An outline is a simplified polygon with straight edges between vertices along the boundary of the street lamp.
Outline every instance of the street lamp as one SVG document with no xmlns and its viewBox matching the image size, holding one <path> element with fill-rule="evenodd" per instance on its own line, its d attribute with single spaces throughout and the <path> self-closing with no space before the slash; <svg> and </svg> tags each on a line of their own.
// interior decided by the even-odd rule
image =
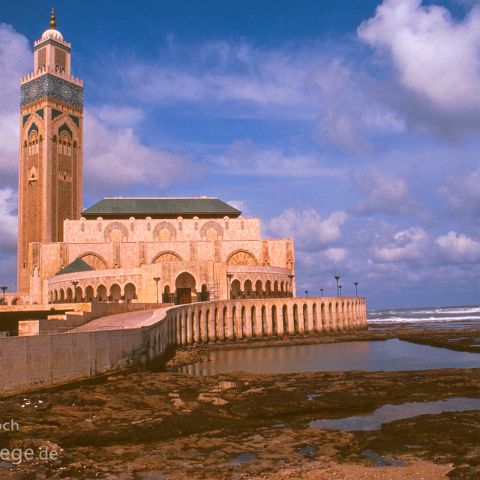
<svg viewBox="0 0 480 480">
<path fill-rule="evenodd" d="M 155 281 L 156 285 L 156 302 L 158 305 L 159 301 L 159 286 L 158 286 L 160 279 L 160 277 L 154 277 L 153 280 Z"/>
<path fill-rule="evenodd" d="M 336 281 L 337 291 L 337 298 L 339 295 L 339 281 L 341 277 L 338 275 L 337 275 L 334 277 Z"/>
<path fill-rule="evenodd" d="M 338 287 L 339 291 L 339 295 L 341 298 L 342 294 L 341 292 L 342 290 L 342 285 L 339 285 Z"/>
<path fill-rule="evenodd" d="M 354 282 L 355 289 L 356 295 L 357 298 L 358 296 L 358 284 L 359 284 L 358 282 Z"/>
<path fill-rule="evenodd" d="M 79 281 L 74 281 L 70 282 L 72 283 L 74 290 L 74 296 L 73 294 L 74 303 L 76 303 L 77 299 L 76 292 L 76 288 L 79 283 Z"/>
<path fill-rule="evenodd" d="M 324 288 L 320 288 L 321 297 L 323 297 Z"/>
<path fill-rule="evenodd" d="M 3 303 L 6 304 L 6 291 L 8 288 L 8 286 L 1 286 L 0 289 L 2 290 L 3 294 Z"/>
<path fill-rule="evenodd" d="M 308 290 L 305 290 L 305 296 L 308 297 Z"/>
</svg>

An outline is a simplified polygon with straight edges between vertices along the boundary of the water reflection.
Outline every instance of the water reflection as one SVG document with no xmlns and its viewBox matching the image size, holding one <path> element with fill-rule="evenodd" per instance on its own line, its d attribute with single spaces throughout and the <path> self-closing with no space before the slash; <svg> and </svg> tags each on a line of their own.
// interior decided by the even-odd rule
<svg viewBox="0 0 480 480">
<path fill-rule="evenodd" d="M 480 354 L 454 351 L 446 349 L 414 344 L 396 339 L 384 341 L 361 341 L 330 344 L 279 346 L 214 351 L 210 352 L 207 361 L 177 368 L 176 371 L 197 375 L 210 375 L 240 371 L 258 374 L 267 373 L 288 373 L 312 371 L 349 371 L 353 370 L 380 371 L 423 370 L 441 368 L 476 368 L 480 366 Z"/>
<path fill-rule="evenodd" d="M 257 453 L 253 452 L 244 452 L 234 456 L 230 459 L 229 464 L 233 466 L 240 466 L 244 465 L 253 461 L 257 458 Z"/>
<path fill-rule="evenodd" d="M 388 404 L 381 407 L 376 410 L 371 414 L 347 417 L 338 419 L 326 419 L 311 421 L 308 425 L 313 428 L 322 428 L 332 430 L 343 430 L 347 431 L 368 430 L 375 430 L 380 429 L 382 424 L 426 414 L 440 414 L 446 412 L 454 412 L 480 410 L 480 399 L 458 397 L 440 401 L 422 402 L 409 402 L 397 405 Z"/>
</svg>

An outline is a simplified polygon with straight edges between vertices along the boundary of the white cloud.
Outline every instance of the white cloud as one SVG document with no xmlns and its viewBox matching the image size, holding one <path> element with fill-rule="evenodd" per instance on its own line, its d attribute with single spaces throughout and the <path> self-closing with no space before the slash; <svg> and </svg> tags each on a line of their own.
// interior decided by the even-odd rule
<svg viewBox="0 0 480 480">
<path fill-rule="evenodd" d="M 29 72 L 32 66 L 32 54 L 26 37 L 16 32 L 10 25 L 0 24 L 0 133 L 0 188 L 16 184 L 18 156 L 19 134 L 19 83 L 21 76 Z"/>
<path fill-rule="evenodd" d="M 403 131 L 405 127 L 403 120 L 388 107 L 377 102 L 369 91 L 373 88 L 371 79 L 354 71 L 354 67 L 348 66 L 344 59 L 336 58 L 327 64 L 315 77 L 315 84 L 319 90 L 318 98 L 314 105 L 322 112 L 318 117 L 319 126 L 318 130 L 321 140 L 331 146 L 356 151 L 370 151 L 374 148 L 367 138 L 369 132 L 396 133 Z"/>
<path fill-rule="evenodd" d="M 252 142 L 248 140 L 234 142 L 222 155 L 208 157 L 208 162 L 213 165 L 215 169 L 221 168 L 224 171 L 234 175 L 249 175 L 280 177 L 336 177 L 344 175 L 345 171 L 339 168 L 331 168 L 322 166 L 322 159 L 320 155 L 315 155 L 292 152 L 284 152 L 278 149 L 273 148 L 260 150 L 256 148 Z"/>
<path fill-rule="evenodd" d="M 303 52 L 294 49 L 286 54 L 275 51 L 260 50 L 244 42 L 235 44 L 224 41 L 206 43 L 197 47 L 184 48 L 171 42 L 169 55 L 160 57 L 157 63 L 138 61 L 131 62 L 128 66 L 123 65 L 121 75 L 124 84 L 133 87 L 132 93 L 156 102 L 187 101 L 232 101 L 249 102 L 261 105 L 278 105 L 294 107 L 305 100 L 305 96 L 308 92 L 306 78 L 310 77 L 314 65 L 303 71 L 297 68 L 300 64 L 304 66 Z M 179 67 L 177 63 L 179 58 L 184 58 L 187 62 Z"/>
<path fill-rule="evenodd" d="M 333 247 L 326 250 L 325 250 L 324 254 L 327 259 L 334 263 L 340 263 L 345 261 L 347 257 L 348 253 L 348 251 L 344 248 Z"/>
<path fill-rule="evenodd" d="M 392 214 L 415 214 L 420 212 L 421 208 L 411 199 L 407 183 L 403 178 L 395 177 L 386 175 L 374 168 L 368 168 L 367 170 L 357 174 L 355 177 L 355 183 L 358 189 L 365 197 L 360 203 L 356 211 L 365 214 L 385 213 Z"/>
<path fill-rule="evenodd" d="M 294 209 L 287 209 L 278 216 L 270 221 L 268 225 L 268 230 L 272 235 L 295 238 L 294 239 L 298 248 L 306 250 L 318 250 L 335 241 L 341 237 L 341 228 L 347 218 L 347 214 L 342 211 L 333 212 L 327 218 L 323 218 L 313 209 L 307 209 L 302 211 Z M 332 256 L 335 253 L 331 252 Z"/>
<path fill-rule="evenodd" d="M 86 189 L 97 196 L 116 194 L 124 194 L 132 191 L 140 185 L 144 188 L 153 187 L 160 189 L 177 181 L 188 179 L 193 175 L 198 175 L 200 172 L 187 157 L 152 148 L 144 145 L 133 128 L 115 128 L 104 125 L 90 110 L 86 113 L 85 124 L 85 135 L 84 174 Z"/>
<path fill-rule="evenodd" d="M 422 5 L 421 0 L 385 0 L 377 8 L 375 16 L 361 24 L 358 30 L 359 37 L 370 45 L 389 53 L 404 85 L 419 94 L 425 96 L 436 105 L 447 110 L 468 110 L 480 108 L 480 98 L 478 94 L 480 83 L 480 9 L 473 8 L 463 21 L 454 21 L 446 8 L 433 5 Z"/>
<path fill-rule="evenodd" d="M 225 202 L 243 213 L 241 216 L 245 217 L 249 217 L 250 213 L 249 209 L 245 200 L 229 200 Z"/>
<path fill-rule="evenodd" d="M 98 119 L 104 123 L 114 127 L 131 127 L 143 121 L 145 117 L 144 113 L 141 109 L 119 104 L 109 104 L 105 105 L 102 105 L 95 109 L 95 114 L 98 118 Z"/>
<path fill-rule="evenodd" d="M 435 241 L 441 252 L 444 257 L 456 263 L 469 262 L 476 262 L 480 261 L 480 242 L 477 241 L 463 234 L 457 234 L 454 230 L 445 235 L 437 237 Z"/>
<path fill-rule="evenodd" d="M 0 253 L 10 252 L 15 251 L 17 244 L 17 231 L 18 227 L 17 214 L 17 197 L 16 192 L 9 188 L 0 189 L 0 238 L 2 239 L 1 243 L 2 247 Z"/>
<path fill-rule="evenodd" d="M 375 257 L 382 262 L 396 262 L 418 260 L 424 256 L 429 243 L 429 237 L 426 231 L 420 227 L 413 227 L 399 231 L 394 235 L 392 240 L 387 246 L 377 247 L 374 250 Z"/>
<path fill-rule="evenodd" d="M 114 91 L 122 92 L 124 97 L 136 102 L 165 105 L 188 103 L 195 105 L 195 111 L 214 117 L 303 121 L 309 123 L 312 132 L 317 134 L 321 142 L 335 148 L 350 150 L 373 150 L 373 144 L 366 138 L 373 133 L 397 133 L 406 129 L 403 120 L 392 108 L 378 100 L 373 79 L 359 69 L 354 60 L 348 61 L 340 46 L 318 41 L 284 45 L 274 49 L 257 48 L 247 43 L 220 41 L 185 47 L 171 42 L 166 51 L 162 50 L 155 62 L 132 58 L 128 65 L 114 58 L 106 64 L 101 64 L 101 76 L 109 79 L 105 95 L 109 96 L 111 83 L 118 84 Z"/>
<path fill-rule="evenodd" d="M 480 168 L 467 175 L 454 177 L 449 179 L 448 183 L 440 188 L 440 193 L 445 196 L 452 207 L 461 213 L 476 214 L 480 213 Z"/>
</svg>

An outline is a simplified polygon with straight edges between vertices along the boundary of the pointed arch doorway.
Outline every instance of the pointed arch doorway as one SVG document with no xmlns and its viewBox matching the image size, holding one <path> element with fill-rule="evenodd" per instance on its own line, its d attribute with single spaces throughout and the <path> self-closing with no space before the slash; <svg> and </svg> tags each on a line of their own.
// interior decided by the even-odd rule
<svg viewBox="0 0 480 480">
<path fill-rule="evenodd" d="M 187 272 L 182 272 L 177 278 L 175 282 L 176 292 L 176 304 L 183 304 L 192 303 L 193 299 L 196 298 L 196 292 L 195 288 L 196 284 L 195 278 L 191 274 Z"/>
</svg>

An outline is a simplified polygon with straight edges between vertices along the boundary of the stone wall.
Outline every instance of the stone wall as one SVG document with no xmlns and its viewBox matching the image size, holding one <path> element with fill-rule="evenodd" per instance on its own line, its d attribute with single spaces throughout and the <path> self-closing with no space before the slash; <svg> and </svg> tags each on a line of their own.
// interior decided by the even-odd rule
<svg viewBox="0 0 480 480">
<path fill-rule="evenodd" d="M 121 233 L 121 242 L 178 242 L 194 240 L 255 240 L 260 238 L 260 220 L 256 218 L 248 218 L 200 219 L 161 219 L 137 219 L 133 217 L 127 220 L 120 219 L 112 220 L 103 219 L 99 217 L 96 221 L 83 219 L 65 222 L 64 242 L 72 244 L 79 243 L 107 243 L 113 241 L 112 236 L 117 231 Z"/>
<path fill-rule="evenodd" d="M 0 338 L 0 396 L 71 381 L 115 370 L 159 357 L 171 346 L 218 341 L 233 341 L 245 338 L 279 336 L 299 334 L 316 335 L 328 332 L 366 328 L 366 306 L 364 298 L 301 298 L 205 302 L 175 307 L 168 310 L 164 318 L 152 326 L 134 329 L 110 330 L 91 332 L 81 332 L 25 337 Z"/>
<path fill-rule="evenodd" d="M 180 345 L 216 341 L 232 341 L 255 337 L 266 337 L 290 335 L 314 335 L 329 332 L 337 332 L 365 328 L 367 323 L 366 306 L 364 297 L 325 297 L 321 298 L 301 298 L 255 299 L 236 301 L 225 301 L 202 303 L 181 306 L 170 309 L 167 314 L 168 319 L 173 317 L 176 328 L 176 342 Z"/>
</svg>

